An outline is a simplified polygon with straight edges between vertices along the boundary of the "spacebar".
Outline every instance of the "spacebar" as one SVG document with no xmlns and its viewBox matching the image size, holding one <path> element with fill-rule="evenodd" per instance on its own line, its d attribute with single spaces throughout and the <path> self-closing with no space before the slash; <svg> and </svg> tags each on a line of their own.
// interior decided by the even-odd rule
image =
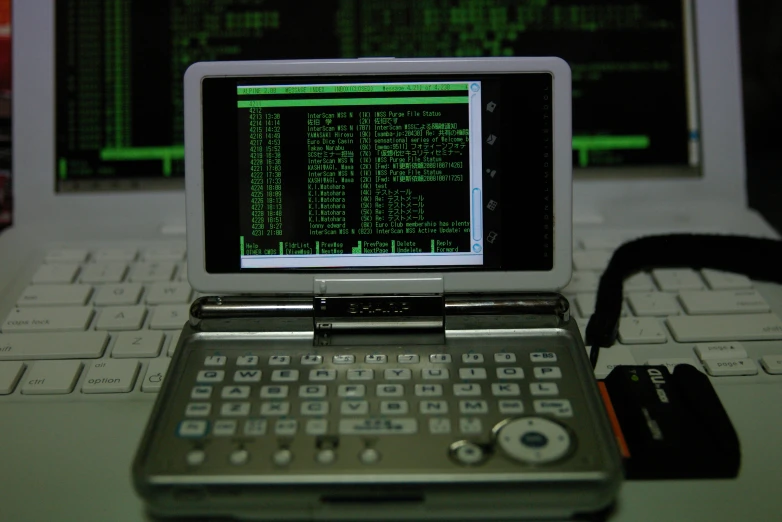
<svg viewBox="0 0 782 522">
<path fill-rule="evenodd" d="M 102 355 L 109 339 L 108 332 L 94 332 L 58 333 L 4 334 L 0 334 L 0 360 L 68 359 L 83 358 L 97 358 Z"/>
<path fill-rule="evenodd" d="M 666 321 L 676 341 L 683 342 L 729 341 L 772 340 L 782 339 L 782 321 L 774 314 L 739 314 L 735 315 L 703 316 L 669 316 Z"/>
<path fill-rule="evenodd" d="M 417 420 L 410 418 L 400 418 L 396 419 L 382 418 L 359 418 L 355 419 L 341 419 L 339 425 L 339 433 L 342 435 L 362 435 L 366 434 L 377 435 L 402 434 L 413 434 L 417 432 Z"/>
</svg>

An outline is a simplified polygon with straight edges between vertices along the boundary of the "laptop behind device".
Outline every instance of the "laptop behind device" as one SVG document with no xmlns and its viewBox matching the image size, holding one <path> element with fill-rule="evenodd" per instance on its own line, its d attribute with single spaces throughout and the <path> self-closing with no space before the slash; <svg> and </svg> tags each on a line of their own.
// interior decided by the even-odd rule
<svg viewBox="0 0 782 522">
<path fill-rule="evenodd" d="M 131 491 L 128 467 L 154 396 L 156 378 L 164 372 L 167 353 L 176 340 L 175 322 L 162 321 L 151 328 L 154 309 L 176 312 L 187 303 L 170 304 L 169 283 L 185 283 L 184 244 L 173 245 L 183 232 L 184 198 L 182 191 L 135 190 L 80 193 L 58 192 L 56 178 L 62 173 L 55 147 L 58 135 L 83 135 L 82 130 L 56 132 L 57 93 L 56 70 L 68 45 L 57 37 L 54 2 L 27 1 L 14 4 L 14 158 L 15 226 L 0 236 L 0 318 L 4 323 L 41 266 L 71 255 L 79 260 L 70 282 L 89 285 L 92 293 L 79 295 L 94 310 L 80 327 L 94 333 L 104 306 L 144 306 L 140 329 L 159 333 L 139 356 L 131 341 L 128 350 L 139 363 L 129 392 L 96 395 L 81 392 L 92 363 L 110 362 L 122 330 L 112 330 L 87 353 L 69 351 L 66 360 L 48 341 L 25 344 L 26 356 L 11 358 L 6 351 L 2 363 L 23 363 L 23 371 L 2 398 L 4 415 L 2 484 L 5 492 L 0 514 L 10 519 L 98 518 L 109 512 L 113 520 L 138 520 L 141 507 Z M 683 33 L 694 39 L 690 47 L 696 72 L 694 88 L 701 153 L 697 176 L 658 177 L 671 171 L 663 168 L 635 177 L 629 167 L 587 179 L 576 172 L 574 207 L 576 234 L 575 276 L 568 295 L 582 324 L 589 315 L 590 294 L 609 249 L 623 238 L 651 231 L 701 229 L 767 235 L 772 231 L 746 208 L 742 149 L 736 2 L 695 2 L 688 18 L 697 30 Z M 762 367 L 763 358 L 780 355 L 774 341 L 742 341 L 742 349 L 757 365 L 756 375 L 711 377 L 739 432 L 745 463 L 738 481 L 727 483 L 692 483 L 685 489 L 673 484 L 629 484 L 623 491 L 617 518 L 655 512 L 675 518 L 687 511 L 687 515 L 731 519 L 751 513 L 770 518 L 780 510 L 771 489 L 778 455 L 769 434 L 780 433 L 776 376 Z M 644 363 L 652 359 L 687 359 L 704 368 L 692 349 L 694 342 L 678 343 L 662 318 L 655 322 L 664 332 L 666 343 L 623 344 L 601 355 L 603 373 L 617 361 Z M 122 281 L 107 284 L 142 285 L 132 304 L 94 305 L 98 283 L 83 283 L 79 271 L 100 252 L 122 266 Z M 26 372 L 44 361 L 80 361 L 82 374 L 64 387 L 71 393 L 38 396 L 20 393 Z M 166 263 L 166 281 L 133 282 L 130 278 L 130 263 Z M 81 5 L 83 12 L 101 13 L 96 25 L 108 27 L 118 12 L 103 11 L 102 2 L 57 2 L 57 6 Z M 779 314 L 776 286 L 756 285 L 774 314 Z M 131 160 L 161 171 L 165 161 L 158 150 L 156 158 Z M 275 30 L 274 14 L 256 15 L 268 35 Z M 443 27 L 466 22 L 469 18 L 458 13 L 439 20 Z M 657 274 L 638 288 L 659 290 L 664 274 Z M 147 285 L 156 283 L 160 293 L 147 304 Z M 292 48 L 289 40 L 256 52 Z M 654 92 L 637 95 L 638 105 L 653 99 Z M 711 281 L 698 274 L 697 284 L 712 290 Z M 684 313 L 676 289 L 673 312 Z M 83 27 L 82 42 L 89 42 L 92 34 Z M 406 26 L 390 22 L 383 31 Z M 631 140 L 624 146 L 638 146 L 644 142 Z M 353 47 L 356 54 L 373 47 Z M 47 502 L 39 502 L 41 490 L 46 493 Z M 109 154 L 121 154 L 114 143 Z M 619 354 L 616 359 L 602 359 L 610 353 Z M 85 470 L 76 481 L 73 470 Z M 582 247 L 590 247 L 588 254 L 578 254 Z M 578 165 L 581 151 L 575 152 L 574 161 Z M 63 332 L 50 333 L 63 341 Z M 367 20 L 383 21 L 381 14 Z M 198 49 L 198 38 L 188 43 Z M 138 279 L 162 276 L 145 274 Z M 755 413 L 762 403 L 764 414 Z"/>
</svg>

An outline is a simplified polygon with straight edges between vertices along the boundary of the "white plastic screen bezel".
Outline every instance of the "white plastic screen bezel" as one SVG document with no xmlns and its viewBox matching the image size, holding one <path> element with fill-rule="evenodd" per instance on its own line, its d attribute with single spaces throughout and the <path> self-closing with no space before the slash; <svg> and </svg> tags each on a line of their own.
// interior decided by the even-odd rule
<svg viewBox="0 0 782 522">
<path fill-rule="evenodd" d="M 571 73 L 568 64 L 559 58 L 512 58 L 413 59 L 376 59 L 210 62 L 195 63 L 187 69 L 184 80 L 186 191 L 188 259 L 188 278 L 195 291 L 211 293 L 277 294 L 313 294 L 314 280 L 328 278 L 371 280 L 406 280 L 442 278 L 443 292 L 502 292 L 558 290 L 569 282 L 572 269 L 572 173 L 571 130 Z M 526 73 L 549 72 L 553 79 L 553 242 L 554 246 L 553 267 L 550 271 L 450 271 L 410 273 L 359 272 L 287 273 L 208 273 L 205 267 L 205 236 L 202 151 L 202 104 L 201 87 L 203 79 L 209 77 L 263 77 L 356 75 L 451 74 Z M 234 207 L 237 202 L 226 202 L 227 207 Z"/>
</svg>

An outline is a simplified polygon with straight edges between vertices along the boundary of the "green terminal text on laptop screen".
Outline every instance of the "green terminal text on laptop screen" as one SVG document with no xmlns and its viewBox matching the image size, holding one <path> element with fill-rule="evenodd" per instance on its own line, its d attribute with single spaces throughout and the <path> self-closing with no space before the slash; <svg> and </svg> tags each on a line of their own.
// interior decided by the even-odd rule
<svg viewBox="0 0 782 522">
<path fill-rule="evenodd" d="M 84 0 L 60 0 L 56 6 L 56 178 L 59 191 L 182 189 L 184 170 L 182 80 L 185 69 L 195 61 L 254 59 L 347 58 L 363 56 L 430 57 L 461 56 L 560 56 L 569 62 L 573 72 L 573 161 L 577 176 L 592 173 L 628 176 L 654 174 L 697 175 L 699 159 L 697 103 L 687 35 L 689 24 L 681 0 L 604 1 L 542 0 L 397 0 L 327 0 L 314 3 L 296 1 L 268 0 L 259 4 L 240 1 L 170 0 L 163 2 Z"/>
</svg>

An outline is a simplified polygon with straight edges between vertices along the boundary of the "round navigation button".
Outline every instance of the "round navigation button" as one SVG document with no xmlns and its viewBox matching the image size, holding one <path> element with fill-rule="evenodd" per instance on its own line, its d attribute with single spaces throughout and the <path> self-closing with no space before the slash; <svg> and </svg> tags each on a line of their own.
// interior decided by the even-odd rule
<svg viewBox="0 0 782 522">
<path fill-rule="evenodd" d="M 198 466 L 202 464 L 205 460 L 206 455 L 204 451 L 199 449 L 195 449 L 187 453 L 186 457 L 186 461 L 188 465 L 193 466 Z"/>
<path fill-rule="evenodd" d="M 551 420 L 539 417 L 523 417 L 503 422 L 495 428 L 496 440 L 500 448 L 512 459 L 531 464 L 542 464 L 551 462 L 561 459 L 568 453 L 572 446 L 571 436 L 563 426 Z"/>
<path fill-rule="evenodd" d="M 333 463 L 336 459 L 336 454 L 334 450 L 330 449 L 324 449 L 319 451 L 316 455 L 316 459 L 319 463 L 324 464 L 329 464 Z"/>
<path fill-rule="evenodd" d="M 485 454 L 482 448 L 476 444 L 468 441 L 459 441 L 452 444 L 449 449 L 452 458 L 462 465 L 470 466 L 482 463 L 485 459 Z"/>
<path fill-rule="evenodd" d="M 359 457 L 363 464 L 374 464 L 380 460 L 380 453 L 376 449 L 372 448 L 366 448 L 360 452 Z"/>
<path fill-rule="evenodd" d="M 293 453 L 288 449 L 280 449 L 273 454 L 272 457 L 273 462 L 278 466 L 288 466 L 293 459 Z"/>
<path fill-rule="evenodd" d="M 246 464 L 249 459 L 249 451 L 242 449 L 236 450 L 231 453 L 229 457 L 231 464 L 237 465 L 241 465 Z"/>
</svg>

